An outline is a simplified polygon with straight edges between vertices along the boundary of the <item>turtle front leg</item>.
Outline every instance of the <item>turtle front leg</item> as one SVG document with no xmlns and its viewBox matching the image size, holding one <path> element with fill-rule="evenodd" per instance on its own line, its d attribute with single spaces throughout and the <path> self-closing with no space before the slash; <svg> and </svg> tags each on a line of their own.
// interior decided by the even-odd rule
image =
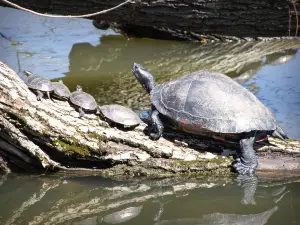
<svg viewBox="0 0 300 225">
<path fill-rule="evenodd" d="M 39 90 L 37 90 L 37 100 L 40 101 L 41 101 L 41 100 L 43 97 L 43 93 Z"/>
<path fill-rule="evenodd" d="M 153 140 L 158 140 L 162 135 L 164 127 L 162 122 L 159 117 L 159 112 L 157 110 L 153 110 L 151 116 L 151 127 L 150 138 Z"/>
<path fill-rule="evenodd" d="M 240 140 L 240 151 L 237 152 L 238 157 L 234 163 L 233 168 L 240 174 L 246 174 L 251 175 L 255 173 L 255 169 L 256 169 L 258 165 L 257 158 L 254 151 L 253 146 L 255 142 L 255 138 L 253 135 L 252 137 L 248 137 L 244 139 Z"/>
<path fill-rule="evenodd" d="M 50 92 L 49 91 L 45 92 L 47 93 L 48 100 L 49 98 L 52 102 L 53 100 L 54 99 L 50 98 Z"/>
<path fill-rule="evenodd" d="M 79 118 L 83 117 L 85 114 L 85 113 L 82 108 L 78 108 L 79 114 Z"/>
</svg>

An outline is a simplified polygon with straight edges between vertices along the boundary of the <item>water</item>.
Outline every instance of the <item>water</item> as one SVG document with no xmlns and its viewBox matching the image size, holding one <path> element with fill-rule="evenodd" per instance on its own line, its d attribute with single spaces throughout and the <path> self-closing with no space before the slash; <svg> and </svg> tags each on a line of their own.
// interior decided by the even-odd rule
<svg viewBox="0 0 300 225">
<path fill-rule="evenodd" d="M 111 30 L 103 31 L 94 28 L 89 20 L 80 19 L 54 19 L 40 17 L 16 10 L 0 7 L 0 60 L 6 63 L 23 77 L 22 72 L 25 69 L 54 80 L 62 79 L 72 91 L 78 83 L 83 89 L 93 95 L 99 104 L 118 103 L 135 108 L 149 108 L 149 97 L 131 74 L 131 69 L 133 62 L 141 63 L 153 73 L 159 83 L 182 75 L 186 72 L 207 69 L 224 73 L 232 77 L 253 92 L 262 102 L 273 110 L 279 123 L 290 137 L 300 139 L 300 63 L 300 41 L 287 41 L 236 43 L 218 43 L 201 46 L 195 43 L 141 39 L 128 40 Z M 270 179 L 260 177 L 256 191 L 253 185 L 246 193 L 254 194 L 253 198 L 244 197 L 244 189 L 250 185 L 239 185 L 230 178 L 213 178 L 153 180 L 115 181 L 94 176 L 88 177 L 58 176 L 18 176 L 2 177 L 0 189 L 0 224 L 106 224 L 120 222 L 113 213 L 123 210 L 123 224 L 237 224 L 300 224 L 299 207 L 300 186 L 296 178 L 275 177 Z"/>
<path fill-rule="evenodd" d="M 0 224 L 4 225 L 13 224 L 41 224 L 45 225 L 56 224 L 88 225 L 105 224 L 119 224 L 135 225 L 142 224 L 147 225 L 154 224 L 158 225 L 169 224 L 195 225 L 200 224 L 260 225 L 267 224 L 277 225 L 286 224 L 300 224 L 299 210 L 300 204 L 300 189 L 299 178 L 286 179 L 285 175 L 281 177 L 277 176 L 272 178 L 270 183 L 270 177 L 260 177 L 258 182 L 253 182 L 250 186 L 246 183 L 242 185 L 230 178 L 177 178 L 153 180 L 141 179 L 122 181 L 117 181 L 94 176 L 83 177 L 69 176 L 65 174 L 52 176 L 12 176 L 5 178 L 0 187 Z M 252 196 L 243 195 L 246 187 L 254 190 Z"/>
</svg>

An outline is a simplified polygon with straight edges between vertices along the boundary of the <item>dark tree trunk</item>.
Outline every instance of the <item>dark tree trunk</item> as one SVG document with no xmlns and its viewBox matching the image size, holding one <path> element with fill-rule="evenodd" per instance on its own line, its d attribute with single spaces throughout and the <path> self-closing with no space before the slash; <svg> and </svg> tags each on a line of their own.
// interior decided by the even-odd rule
<svg viewBox="0 0 300 225">
<path fill-rule="evenodd" d="M 269 0 L 257 1 L 245 0 L 241 1 L 225 0 L 200 1 L 190 0 L 184 1 L 180 0 L 166 1 L 168 0 L 154 1 L 148 1 L 142 0 L 127 4 L 116 10 L 95 17 L 99 24 L 104 21 L 117 29 L 127 34 L 127 36 L 134 36 L 147 37 L 161 39 L 179 39 L 199 41 L 206 41 L 206 39 L 219 40 L 229 40 L 254 38 L 281 37 L 289 35 L 289 10 L 291 17 L 291 36 L 295 36 L 296 26 L 296 13 L 292 1 L 282 0 Z M 64 0 L 54 1 L 43 1 L 31 0 L 25 1 L 15 0 L 14 2 L 28 8 L 41 12 L 69 15 L 75 15 L 95 12 L 115 6 L 123 1 L 117 0 L 93 1 L 95 0 L 75 1 Z M 297 10 L 299 7 L 299 0 L 294 4 Z"/>
</svg>

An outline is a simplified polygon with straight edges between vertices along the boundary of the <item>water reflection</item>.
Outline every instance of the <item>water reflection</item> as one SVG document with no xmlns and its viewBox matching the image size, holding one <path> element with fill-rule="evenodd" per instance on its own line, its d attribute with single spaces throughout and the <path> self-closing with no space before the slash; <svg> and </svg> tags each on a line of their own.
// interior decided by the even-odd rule
<svg viewBox="0 0 300 225">
<path fill-rule="evenodd" d="M 63 177 L 51 176 L 9 177 L 0 187 L 0 223 L 4 225 L 9 224 L 89 224 L 93 225 L 100 224 L 157 224 L 270 224 L 289 224 L 300 222 L 298 211 L 299 203 L 299 184 L 297 178 L 291 178 L 288 183 L 285 177 L 279 177 L 266 178 L 260 177 L 257 182 L 251 182 L 255 204 L 250 204 L 240 201 L 245 198 L 245 193 L 249 188 L 249 181 L 246 186 L 237 185 L 237 181 L 231 178 L 215 178 L 209 177 L 158 179 L 154 180 L 146 179 L 119 181 L 101 178 L 96 176 L 78 177 L 64 175 Z"/>
<path fill-rule="evenodd" d="M 99 104 L 118 103 L 125 104 L 132 107 L 138 107 L 149 106 L 149 98 L 132 76 L 131 69 L 133 62 L 138 62 L 153 73 L 157 82 L 161 82 L 178 77 L 189 71 L 193 72 L 202 69 L 207 69 L 225 73 L 232 77 L 240 77 L 235 79 L 241 83 L 244 83 L 249 80 L 264 66 L 283 56 L 290 57 L 295 57 L 297 50 L 290 49 L 282 50 L 283 49 L 295 47 L 300 48 L 300 42 L 266 42 L 230 43 L 216 43 L 203 46 L 193 43 L 163 41 L 143 39 L 136 39 L 128 41 L 120 36 L 105 36 L 101 38 L 101 44 L 97 46 L 93 46 L 88 43 L 79 43 L 74 45 L 69 55 L 70 61 L 70 69 L 63 81 L 73 90 L 78 82 L 96 97 Z M 285 52 L 277 55 L 276 50 Z"/>
<path fill-rule="evenodd" d="M 278 210 L 277 206 L 273 207 L 273 208 L 258 214 L 242 215 L 231 214 L 215 213 L 204 215 L 200 218 L 198 219 L 192 218 L 188 218 L 172 220 L 164 220 L 156 223 L 153 225 L 208 225 L 212 224 L 227 225 L 252 225 L 257 224 L 262 225 L 266 224 L 269 218 Z"/>
</svg>

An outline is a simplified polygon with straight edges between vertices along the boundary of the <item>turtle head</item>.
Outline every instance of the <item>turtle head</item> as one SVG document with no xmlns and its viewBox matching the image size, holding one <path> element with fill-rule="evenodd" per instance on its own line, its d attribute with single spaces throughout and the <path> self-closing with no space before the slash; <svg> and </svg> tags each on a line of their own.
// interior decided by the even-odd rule
<svg viewBox="0 0 300 225">
<path fill-rule="evenodd" d="M 26 76 L 30 76 L 34 74 L 31 72 L 31 71 L 25 70 L 23 71 Z"/>
<path fill-rule="evenodd" d="M 134 63 L 133 66 L 132 71 L 136 78 L 148 93 L 150 93 L 156 84 L 153 76 L 150 72 L 141 66 L 140 64 Z"/>
<path fill-rule="evenodd" d="M 77 91 L 82 91 L 82 87 L 79 85 L 77 85 L 76 88 Z"/>
</svg>

